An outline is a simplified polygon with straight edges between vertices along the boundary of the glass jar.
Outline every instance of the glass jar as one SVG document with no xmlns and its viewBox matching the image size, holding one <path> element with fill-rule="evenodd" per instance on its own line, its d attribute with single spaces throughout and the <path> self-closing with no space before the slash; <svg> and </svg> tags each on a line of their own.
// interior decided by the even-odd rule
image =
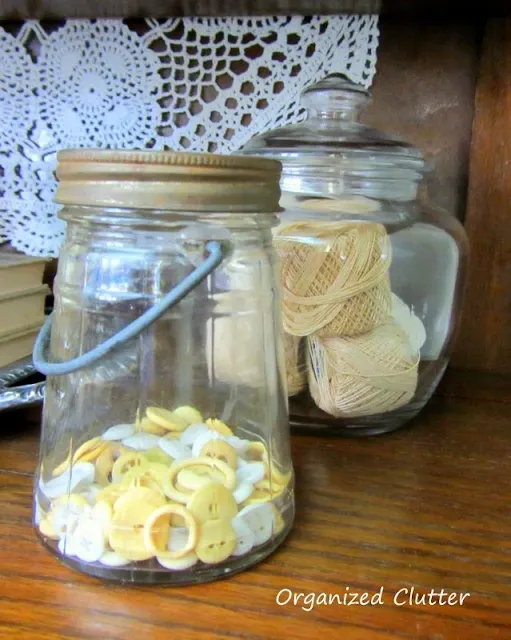
<svg viewBox="0 0 511 640">
<path fill-rule="evenodd" d="M 279 159 L 283 164 L 281 205 L 285 208 L 280 225 L 274 231 L 274 241 L 280 255 L 287 370 L 291 426 L 327 429 L 334 434 L 369 435 L 395 430 L 414 417 L 425 405 L 445 372 L 460 311 L 467 247 L 463 226 L 453 217 L 429 205 L 419 187 L 425 166 L 421 153 L 407 143 L 392 139 L 357 122 L 358 114 L 370 98 L 366 90 L 342 77 L 330 77 L 303 91 L 302 104 L 307 110 L 306 121 L 259 135 L 247 144 L 242 153 Z"/>
<path fill-rule="evenodd" d="M 35 529 L 46 547 L 66 564 L 94 576 L 126 582 L 186 584 L 212 580 L 244 569 L 263 559 L 278 546 L 291 528 L 294 512 L 293 477 L 290 454 L 279 292 L 271 229 L 277 222 L 280 164 L 274 161 L 200 154 L 82 150 L 59 153 L 57 201 L 65 205 L 60 215 L 67 223 L 67 236 L 61 252 L 55 284 L 55 310 L 36 342 L 33 358 L 37 368 L 47 375 L 40 458 L 35 487 Z"/>
</svg>

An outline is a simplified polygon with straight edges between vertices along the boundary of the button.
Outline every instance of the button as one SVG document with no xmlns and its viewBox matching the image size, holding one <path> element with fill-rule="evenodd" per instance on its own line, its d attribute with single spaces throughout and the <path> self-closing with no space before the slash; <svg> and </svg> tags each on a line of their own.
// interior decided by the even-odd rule
<svg viewBox="0 0 511 640">
<path fill-rule="evenodd" d="M 251 504 L 268 502 L 277 498 L 285 491 L 286 487 L 274 483 L 270 484 L 268 480 L 264 479 L 255 485 L 253 493 L 247 500 L 247 504 Z"/>
<path fill-rule="evenodd" d="M 103 554 L 105 550 L 105 539 L 103 530 L 97 524 L 94 520 L 87 518 L 79 520 L 75 530 L 72 533 L 72 552 L 81 560 L 85 562 L 96 562 Z"/>
<path fill-rule="evenodd" d="M 243 555 L 249 552 L 255 544 L 255 536 L 254 534 L 246 522 L 238 514 L 231 522 L 234 531 L 236 535 L 236 547 L 232 553 L 235 556 Z"/>
<path fill-rule="evenodd" d="M 224 487 L 230 490 L 234 489 L 236 482 L 236 477 L 234 471 L 225 463 L 215 458 L 203 457 L 191 458 L 174 462 L 170 467 L 167 474 L 164 485 L 165 494 L 171 499 L 179 503 L 187 504 L 189 497 L 188 492 L 180 491 L 176 486 L 177 476 L 181 470 L 189 467 L 200 466 L 207 466 L 218 471 L 223 475 L 223 479 L 222 483 Z"/>
<path fill-rule="evenodd" d="M 171 439 L 163 437 L 158 440 L 158 446 L 168 455 L 175 460 L 183 460 L 190 457 L 190 449 L 182 444 L 179 440 Z"/>
<path fill-rule="evenodd" d="M 178 504 L 167 504 L 159 508 L 150 515 L 144 526 L 144 541 L 147 549 L 151 551 L 160 558 L 167 559 L 176 559 L 185 556 L 195 548 L 197 542 L 198 530 L 197 524 L 191 512 L 183 506 Z M 188 531 L 188 536 L 185 544 L 180 549 L 172 549 L 169 545 L 169 533 L 172 534 L 172 530 L 170 527 L 170 516 L 177 516 L 181 517 L 185 521 L 185 526 Z"/>
<path fill-rule="evenodd" d="M 254 484 L 247 482 L 240 482 L 232 494 L 234 499 L 237 504 L 240 504 L 244 502 L 251 496 L 254 491 Z"/>
<path fill-rule="evenodd" d="M 99 562 L 104 565 L 110 567 L 119 567 L 124 566 L 131 563 L 131 560 L 127 559 L 112 551 L 105 551 L 101 557 L 99 558 Z"/>
<path fill-rule="evenodd" d="M 57 540 L 59 537 L 55 531 L 54 531 L 53 527 L 48 519 L 49 518 L 43 518 L 39 524 L 39 530 L 43 536 L 53 539 Z"/>
<path fill-rule="evenodd" d="M 185 430 L 189 424 L 166 409 L 157 407 L 148 407 L 146 412 L 147 416 L 150 420 L 168 431 L 176 431 L 180 432 Z"/>
<path fill-rule="evenodd" d="M 246 456 L 247 461 L 263 461 L 264 457 L 268 455 L 266 447 L 263 442 L 251 441 L 247 447 Z"/>
<path fill-rule="evenodd" d="M 137 431 L 155 435 L 160 437 L 166 433 L 167 433 L 167 430 L 161 426 L 151 421 L 149 418 L 145 417 L 141 421 L 136 423 L 136 427 Z"/>
<path fill-rule="evenodd" d="M 193 551 L 182 557 L 176 559 L 164 558 L 157 555 L 156 558 L 160 565 L 170 570 L 180 571 L 188 569 L 194 566 L 198 562 L 198 558 L 195 552 Z"/>
<path fill-rule="evenodd" d="M 163 464 L 169 467 L 173 460 L 169 455 L 168 455 L 158 446 L 148 450 L 144 452 L 144 455 L 150 463 L 156 463 Z"/>
<path fill-rule="evenodd" d="M 264 479 L 265 475 L 265 465 L 261 462 L 251 462 L 253 463 L 248 463 L 241 467 L 236 470 L 236 477 L 238 483 L 244 482 L 248 482 L 254 484 Z"/>
<path fill-rule="evenodd" d="M 100 491 L 97 495 L 97 501 L 106 501 L 113 507 L 118 499 L 124 494 L 128 491 L 129 487 L 114 483 L 107 486 Z"/>
<path fill-rule="evenodd" d="M 146 466 L 140 467 L 135 467 L 129 470 L 121 479 L 121 486 L 126 487 L 143 487 L 155 490 L 163 494 L 163 484 L 168 471 L 168 467 L 160 463 L 150 463 Z"/>
<path fill-rule="evenodd" d="M 149 463 L 146 457 L 140 453 L 127 453 L 120 456 L 115 462 L 112 469 L 112 479 L 113 483 L 117 483 L 121 481 L 123 475 L 132 468 L 137 467 L 147 467 Z"/>
<path fill-rule="evenodd" d="M 53 499 L 74 492 L 78 492 L 94 482 L 95 469 L 94 465 L 89 462 L 78 462 L 68 469 L 62 474 L 45 483 L 40 480 L 39 486 L 41 490 L 48 499 Z"/>
<path fill-rule="evenodd" d="M 230 491 L 220 484 L 211 483 L 195 491 L 191 496 L 187 504 L 187 507 L 199 523 L 203 523 L 209 520 L 216 519 L 225 519 L 229 521 L 238 514 L 238 508 L 234 498 Z"/>
<path fill-rule="evenodd" d="M 224 462 L 233 469 L 236 469 L 237 463 L 237 454 L 233 447 L 226 442 L 221 440 L 211 440 L 203 446 L 200 452 L 200 456 L 205 456 L 218 459 Z"/>
<path fill-rule="evenodd" d="M 192 446 L 196 439 L 200 437 L 210 433 L 210 431 L 206 424 L 200 423 L 202 424 L 194 424 L 188 427 L 182 434 L 180 441 L 182 445 L 188 446 Z"/>
<path fill-rule="evenodd" d="M 54 502 L 48 517 L 54 531 L 58 537 L 67 532 L 71 522 L 86 510 L 90 510 L 89 504 L 83 496 L 76 494 L 69 494 L 61 497 Z"/>
<path fill-rule="evenodd" d="M 71 463 L 72 455 L 71 451 L 72 443 L 71 441 L 70 446 L 70 450 L 66 459 L 56 467 L 54 469 L 52 473 L 53 477 L 59 476 L 65 472 L 69 467 Z"/>
<path fill-rule="evenodd" d="M 104 488 L 100 485 L 96 483 L 90 485 L 84 490 L 79 493 L 82 497 L 86 499 L 89 505 L 94 505 L 97 500 L 98 493 Z"/>
<path fill-rule="evenodd" d="M 208 429 L 208 431 L 202 433 L 197 437 L 193 443 L 192 448 L 192 454 L 195 458 L 200 456 L 200 452 L 207 442 L 219 440 L 223 442 L 226 438 L 217 432 L 212 431 Z"/>
<path fill-rule="evenodd" d="M 165 500 L 159 493 L 147 488 L 131 488 L 115 502 L 112 522 L 109 533 L 109 543 L 112 550 L 122 557 L 135 561 L 146 560 L 156 555 L 147 549 L 144 542 L 144 526 L 151 514 L 164 504 Z"/>
<path fill-rule="evenodd" d="M 172 412 L 173 416 L 180 418 L 186 422 L 188 426 L 203 423 L 203 417 L 201 413 L 196 409 L 190 406 L 180 406 Z"/>
<path fill-rule="evenodd" d="M 216 564 L 221 562 L 228 558 L 233 552 L 237 545 L 237 539 L 236 534 L 229 519 L 215 519 L 213 520 L 208 520 L 201 525 L 200 532 L 195 552 L 201 561 L 208 564 Z"/>
<path fill-rule="evenodd" d="M 209 418 L 206 422 L 207 426 L 212 430 L 217 432 L 225 436 L 232 436 L 233 434 L 232 430 L 223 422 L 217 419 L 213 418 Z"/>
<path fill-rule="evenodd" d="M 109 444 L 100 437 L 95 437 L 82 444 L 76 451 L 73 457 L 73 463 L 82 462 L 93 462 L 98 456 Z"/>
<path fill-rule="evenodd" d="M 135 426 L 132 424 L 119 424 L 111 427 L 101 436 L 103 440 L 110 441 L 119 441 L 131 436 L 135 433 Z"/>
<path fill-rule="evenodd" d="M 157 446 L 160 439 L 160 436 L 149 433 L 145 433 L 139 432 L 123 440 L 122 443 L 125 447 L 139 451 L 145 451 Z"/>
<path fill-rule="evenodd" d="M 108 534 L 111 525 L 113 514 L 113 510 L 111 504 L 105 500 L 99 500 L 94 506 L 90 514 L 90 517 L 99 527 L 103 531 L 105 544 L 108 542 Z"/>
<path fill-rule="evenodd" d="M 268 541 L 271 537 L 273 532 L 275 521 L 275 515 L 271 505 L 267 503 L 261 504 L 253 504 L 246 506 L 239 512 L 238 517 L 246 523 L 254 534 L 255 540 L 255 544 L 259 545 Z"/>
<path fill-rule="evenodd" d="M 223 476 L 220 472 L 205 466 L 195 465 L 188 468 L 182 469 L 178 474 L 176 480 L 176 486 L 182 486 L 185 490 L 193 492 L 199 488 L 213 482 L 222 483 L 223 481 Z"/>
<path fill-rule="evenodd" d="M 105 485 L 109 483 L 112 470 L 114 463 L 113 453 L 110 447 L 106 447 L 100 454 L 95 461 L 95 482 L 101 485 Z"/>
</svg>

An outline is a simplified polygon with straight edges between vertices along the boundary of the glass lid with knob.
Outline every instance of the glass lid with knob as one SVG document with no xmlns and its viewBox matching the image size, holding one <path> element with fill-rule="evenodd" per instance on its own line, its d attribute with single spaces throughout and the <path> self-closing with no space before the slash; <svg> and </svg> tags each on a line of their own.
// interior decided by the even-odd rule
<svg viewBox="0 0 511 640">
<path fill-rule="evenodd" d="M 305 89 L 301 96 L 301 105 L 307 109 L 306 119 L 300 123 L 269 131 L 253 138 L 241 151 L 245 154 L 278 158 L 284 164 L 281 185 L 283 192 L 338 196 L 348 194 L 404 201 L 415 199 L 424 168 L 423 156 L 419 150 L 406 142 L 388 136 L 382 132 L 361 124 L 358 120 L 361 112 L 370 102 L 370 96 L 367 90 L 341 75 L 334 75 L 327 78 Z"/>
</svg>

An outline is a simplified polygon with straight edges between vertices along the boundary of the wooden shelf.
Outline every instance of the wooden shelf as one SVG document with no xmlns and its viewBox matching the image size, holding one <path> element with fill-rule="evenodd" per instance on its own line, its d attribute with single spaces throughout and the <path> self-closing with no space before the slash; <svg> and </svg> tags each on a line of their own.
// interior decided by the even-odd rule
<svg viewBox="0 0 511 640">
<path fill-rule="evenodd" d="M 240 638 L 307 640 L 314 637 L 353 640 L 390 640 L 394 638 L 487 640 L 510 637 L 511 558 L 511 528 L 509 518 L 511 435 L 510 380 L 451 372 L 443 385 L 443 396 L 436 396 L 411 427 L 395 433 L 370 439 L 341 439 L 294 436 L 292 443 L 297 480 L 297 519 L 292 533 L 280 550 L 258 566 L 226 581 L 186 588 L 143 588 L 106 585 L 63 567 L 39 545 L 31 528 L 31 491 L 39 439 L 38 412 L 13 413 L 2 417 L 2 446 L 0 458 L 0 638 L 44 639 L 81 638 L 122 639 L 140 637 L 156 640 L 174 638 L 214 640 Z M 384 586 L 383 606 L 316 606 L 310 613 L 292 605 L 278 606 L 275 598 L 282 588 L 297 592 L 343 594 L 347 590 L 374 593 Z M 432 589 L 470 593 L 463 606 L 397 606 L 392 600 L 398 589 L 413 587 L 421 594 Z"/>
<path fill-rule="evenodd" d="M 289 15 L 350 14 L 379 13 L 389 15 L 420 16 L 430 16 L 509 15 L 511 8 L 507 0 L 474 0 L 461 6 L 456 0 L 75 0 L 71 2 L 64 0 L 0 0 L 0 20 L 7 20 L 118 17 L 127 18 L 185 16 Z"/>
</svg>

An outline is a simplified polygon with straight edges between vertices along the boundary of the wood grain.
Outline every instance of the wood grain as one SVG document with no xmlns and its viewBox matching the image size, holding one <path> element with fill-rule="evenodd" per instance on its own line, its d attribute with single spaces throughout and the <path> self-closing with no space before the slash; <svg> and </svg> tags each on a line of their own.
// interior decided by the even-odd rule
<svg viewBox="0 0 511 640">
<path fill-rule="evenodd" d="M 479 51 L 482 34 L 481 22 L 467 20 L 465 16 L 450 20 L 402 18 L 382 16 L 379 23 L 380 31 L 377 71 L 371 91 L 374 101 L 363 117 L 364 122 L 415 145 L 422 151 L 428 163 L 432 163 L 433 169 L 425 175 L 430 200 L 462 220 L 465 213 L 473 106 L 479 61 Z"/>
<path fill-rule="evenodd" d="M 476 99 L 476 108 L 472 134 L 468 204 L 465 225 L 471 246 L 470 264 L 466 305 L 454 363 L 463 368 L 501 373 L 511 373 L 511 117 L 511 19 L 489 20 L 486 27 Z"/>
<path fill-rule="evenodd" d="M 153 640 L 176 638 L 211 640 L 239 638 L 304 640 L 315 637 L 349 640 L 388 640 L 403 638 L 423 640 L 485 640 L 511 638 L 511 528 L 509 518 L 510 474 L 504 462 L 511 457 L 511 405 L 493 400 L 475 402 L 458 396 L 436 397 L 410 428 L 385 436 L 358 440 L 294 436 L 292 444 L 297 480 L 297 517 L 293 532 L 278 552 L 252 570 L 218 583 L 184 588 L 109 586 L 63 567 L 36 542 L 30 523 L 32 477 L 39 440 L 34 411 L 28 422 L 22 412 L 3 417 L 0 468 L 0 638 L 48 639 L 65 638 L 125 639 L 130 636 Z M 297 592 L 343 594 L 347 585 L 353 591 L 374 593 L 384 586 L 383 605 L 366 606 L 318 605 L 308 612 L 295 605 L 277 606 L 276 595 L 282 588 Z M 470 593 L 463 606 L 395 606 L 392 598 L 399 589 L 413 586 L 422 594 L 431 588 Z"/>
</svg>

